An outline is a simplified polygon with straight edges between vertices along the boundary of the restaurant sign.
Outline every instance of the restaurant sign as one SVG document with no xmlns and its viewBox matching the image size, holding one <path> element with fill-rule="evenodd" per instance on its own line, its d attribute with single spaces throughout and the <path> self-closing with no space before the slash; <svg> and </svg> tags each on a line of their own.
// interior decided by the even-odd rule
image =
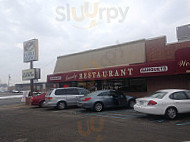
<svg viewBox="0 0 190 142">
<path fill-rule="evenodd" d="M 178 73 L 190 73 L 190 54 L 189 56 L 190 52 L 190 48 L 184 48 L 177 50 L 175 54 L 175 57 L 177 66 L 176 68 Z"/>
<path fill-rule="evenodd" d="M 172 74 L 173 69 L 174 67 L 174 63 L 176 62 L 170 61 L 164 61 L 166 62 L 158 63 L 150 63 L 135 65 L 122 66 L 112 67 L 101 69 L 97 69 L 82 71 L 78 71 L 66 73 L 58 74 L 48 75 L 47 80 L 47 82 L 54 82 L 52 83 L 59 82 L 80 81 L 95 80 L 117 79 L 124 78 L 140 77 L 151 76 L 157 76 L 161 75 Z"/>
<path fill-rule="evenodd" d="M 40 79 L 40 69 L 38 68 L 34 68 L 32 69 L 23 70 L 22 73 L 22 80 L 27 80 L 36 79 Z"/>
<path fill-rule="evenodd" d="M 23 43 L 24 49 L 24 57 L 23 55 L 24 58 L 23 59 L 25 63 L 33 61 L 37 61 L 38 59 L 38 40 L 37 39 L 34 39 L 27 41 Z"/>
</svg>

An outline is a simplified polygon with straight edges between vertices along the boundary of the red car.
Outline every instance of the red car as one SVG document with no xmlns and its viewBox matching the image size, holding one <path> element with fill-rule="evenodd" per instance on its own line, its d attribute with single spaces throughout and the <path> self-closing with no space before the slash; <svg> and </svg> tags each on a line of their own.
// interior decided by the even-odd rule
<svg viewBox="0 0 190 142">
<path fill-rule="evenodd" d="M 46 93 L 43 93 L 43 94 L 35 96 L 32 97 L 31 105 L 38 105 L 40 107 L 44 107 L 45 101 L 45 97 Z"/>
</svg>

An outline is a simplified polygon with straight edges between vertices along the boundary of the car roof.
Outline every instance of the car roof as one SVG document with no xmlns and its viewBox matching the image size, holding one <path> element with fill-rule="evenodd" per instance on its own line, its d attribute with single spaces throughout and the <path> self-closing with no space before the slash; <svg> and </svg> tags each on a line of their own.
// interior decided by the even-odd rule
<svg viewBox="0 0 190 142">
<path fill-rule="evenodd" d="M 161 90 L 156 91 L 159 92 L 165 92 L 172 93 L 182 91 L 188 91 L 190 90 L 182 89 L 163 89 Z"/>
<path fill-rule="evenodd" d="M 63 88 L 52 88 L 55 89 L 84 89 L 86 88 L 74 87 L 67 87 Z"/>
<path fill-rule="evenodd" d="M 98 90 L 94 92 L 105 92 L 112 91 L 116 91 L 114 90 Z"/>
</svg>

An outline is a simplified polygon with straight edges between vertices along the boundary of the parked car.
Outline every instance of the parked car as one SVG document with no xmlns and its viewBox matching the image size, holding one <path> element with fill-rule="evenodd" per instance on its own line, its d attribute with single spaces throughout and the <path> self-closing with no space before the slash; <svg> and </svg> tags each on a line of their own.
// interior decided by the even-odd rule
<svg viewBox="0 0 190 142">
<path fill-rule="evenodd" d="M 87 93 L 91 93 L 89 91 L 83 88 L 75 87 L 69 87 L 67 88 L 59 88 L 53 89 L 48 92 L 45 97 L 45 102 L 47 107 L 57 107 L 59 109 L 65 109 L 66 107 L 73 106 L 77 106 L 77 103 L 80 97 L 84 97 L 82 96 L 89 94 Z"/>
<path fill-rule="evenodd" d="M 12 93 L 20 93 L 20 91 L 16 90 L 12 90 Z"/>
<path fill-rule="evenodd" d="M 80 98 L 79 103 L 78 101 L 78 106 L 83 108 L 93 110 L 99 112 L 106 108 L 115 107 L 128 107 L 133 108 L 133 107 L 135 103 L 135 97 L 127 96 L 120 92 L 113 90 L 102 90 L 100 91 L 96 91 L 91 93 L 84 97 Z"/>
<path fill-rule="evenodd" d="M 40 107 L 44 107 L 45 105 L 44 106 L 45 102 L 45 97 L 46 93 L 43 93 L 36 96 L 33 96 L 32 98 L 31 105 L 38 105 Z"/>
<path fill-rule="evenodd" d="M 171 119 L 175 119 L 179 113 L 183 113 L 190 112 L 190 90 L 183 90 L 173 89 L 170 89 L 166 90 L 160 90 L 155 92 L 149 96 L 147 97 L 137 99 L 134 108 L 137 111 L 143 113 L 155 115 L 164 115 L 168 118 Z"/>
</svg>

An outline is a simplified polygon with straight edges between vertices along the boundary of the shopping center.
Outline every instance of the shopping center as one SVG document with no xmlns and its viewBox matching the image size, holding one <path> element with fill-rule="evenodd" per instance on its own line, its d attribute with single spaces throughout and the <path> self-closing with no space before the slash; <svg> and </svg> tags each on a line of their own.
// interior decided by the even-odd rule
<svg viewBox="0 0 190 142">
<path fill-rule="evenodd" d="M 68 87 L 75 86 L 82 87 L 86 88 L 90 90 L 111 89 L 115 89 L 123 91 L 127 94 L 133 96 L 142 97 L 154 91 L 159 89 L 170 88 L 177 88 L 190 89 L 190 41 L 181 41 L 174 43 L 167 43 L 167 40 L 165 36 L 152 39 L 144 39 L 136 41 L 115 45 L 87 51 L 73 54 L 69 55 L 61 56 L 57 57 L 57 61 L 55 66 L 54 73 L 47 76 L 47 83 L 51 83 L 53 87 Z"/>
</svg>

